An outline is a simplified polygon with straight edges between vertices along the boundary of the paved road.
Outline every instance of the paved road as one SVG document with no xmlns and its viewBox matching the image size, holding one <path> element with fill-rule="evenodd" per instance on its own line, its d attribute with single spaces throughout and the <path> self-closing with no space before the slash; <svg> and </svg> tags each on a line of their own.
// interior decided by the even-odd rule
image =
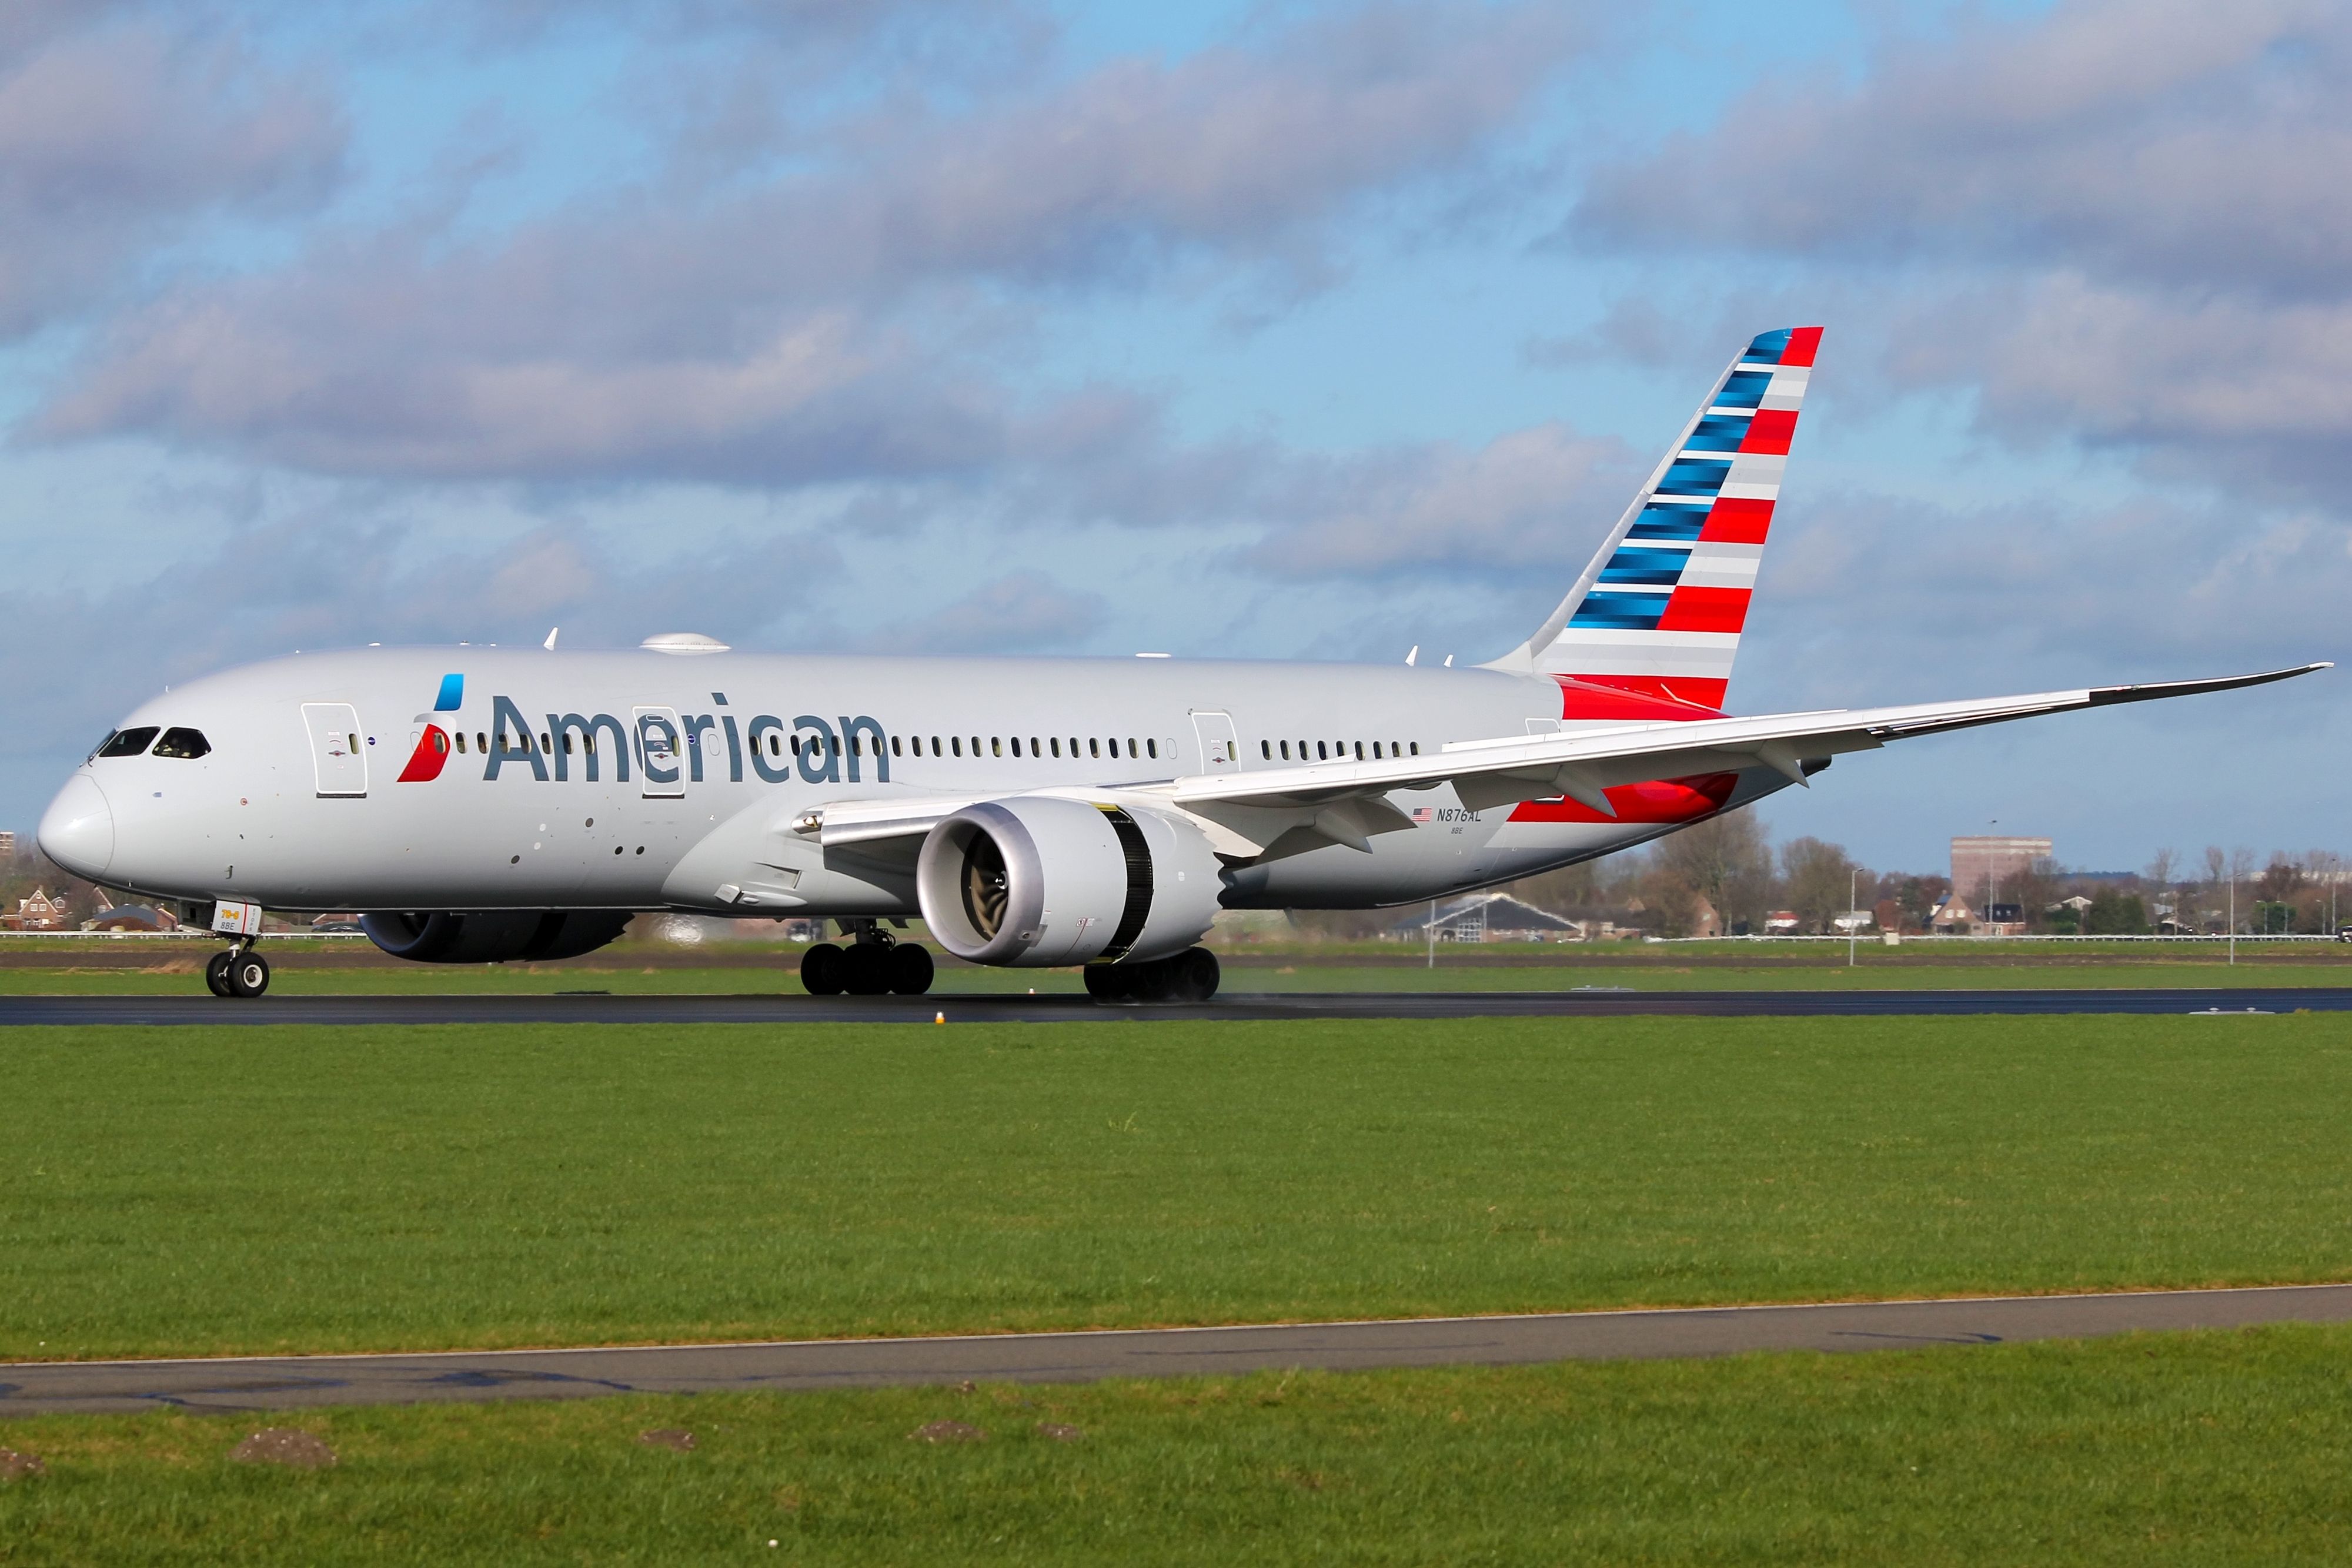
<svg viewBox="0 0 2352 1568">
<path fill-rule="evenodd" d="M 447 1354 L 0 1364 L 0 1416 L 135 1410 L 161 1405 L 215 1410 L 281 1409 L 317 1406 L 574 1397 L 614 1394 L 808 1389 L 1000 1381 L 1049 1383 L 1304 1368 L 1332 1370 L 1706 1356 L 1773 1349 L 1851 1352 L 2301 1322 L 2352 1322 L 2352 1283 L 2260 1289 L 1580 1313 L 1141 1331 Z"/>
<path fill-rule="evenodd" d="M 0 997 L 0 1025 L 269 1023 L 294 1024 L 931 1022 L 1045 1022 L 1095 1019 L 1282 1019 L 1664 1016 L 1739 1017 L 1932 1016 L 1979 1014 L 2177 1014 L 2206 1012 L 2352 1011 L 2352 987 L 2215 989 L 2155 988 L 1989 990 L 1737 991 L 1611 990 L 1224 994 L 1202 1006 L 1104 1007 L 1081 995 L 973 995 L 822 998 L 802 995 L 271 996 L 243 1003 L 206 996 Z"/>
</svg>

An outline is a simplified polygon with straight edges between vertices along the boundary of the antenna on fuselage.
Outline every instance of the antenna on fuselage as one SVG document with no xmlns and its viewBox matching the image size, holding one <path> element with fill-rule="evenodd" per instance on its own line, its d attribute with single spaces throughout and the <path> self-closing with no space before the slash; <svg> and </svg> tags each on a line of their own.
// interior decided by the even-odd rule
<svg viewBox="0 0 2352 1568">
<path fill-rule="evenodd" d="M 1416 664 L 1419 649 L 1418 644 L 1413 644 L 1403 663 L 1409 667 Z"/>
<path fill-rule="evenodd" d="M 1451 668 L 1453 664 L 1454 655 L 1449 653 L 1444 657 L 1443 668 Z"/>
<path fill-rule="evenodd" d="M 543 643 L 543 648 L 548 651 L 553 651 L 556 646 L 560 627 L 553 627 Z"/>
</svg>

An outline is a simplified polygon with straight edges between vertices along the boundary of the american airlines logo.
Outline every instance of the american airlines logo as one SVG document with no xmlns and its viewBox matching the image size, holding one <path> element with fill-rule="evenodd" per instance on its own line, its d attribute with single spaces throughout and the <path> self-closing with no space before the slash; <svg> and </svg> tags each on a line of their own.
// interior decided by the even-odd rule
<svg viewBox="0 0 2352 1568">
<path fill-rule="evenodd" d="M 704 781 L 723 740 L 729 782 L 743 782 L 747 767 L 760 780 L 771 783 L 862 781 L 862 764 L 870 760 L 877 781 L 889 782 L 888 737 L 878 721 L 867 716 L 840 716 L 836 723 L 813 715 L 797 716 L 789 723 L 773 715 L 756 715 L 745 722 L 730 712 L 683 713 L 665 707 L 637 707 L 629 724 L 613 714 L 546 713 L 544 726 L 535 727 L 511 696 L 494 694 L 489 727 L 471 733 L 436 721 L 463 708 L 464 675 L 445 675 L 436 696 L 434 718 L 424 723 L 399 782 L 424 782 L 438 779 L 452 755 L 480 754 L 485 781 L 495 781 L 509 770 L 528 769 L 536 781 L 567 781 L 576 769 L 587 782 L 631 782 L 633 762 L 644 784 L 661 787 Z M 725 709 L 724 694 L 712 693 L 714 707 Z"/>
</svg>

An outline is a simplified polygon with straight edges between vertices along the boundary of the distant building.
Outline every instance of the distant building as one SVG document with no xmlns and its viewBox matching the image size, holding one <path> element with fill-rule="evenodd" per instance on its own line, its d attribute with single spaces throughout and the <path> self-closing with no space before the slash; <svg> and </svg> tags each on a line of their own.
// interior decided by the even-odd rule
<svg viewBox="0 0 2352 1568">
<path fill-rule="evenodd" d="M 1950 877 L 1954 897 L 1967 897 L 1985 906 L 1998 902 L 2004 887 L 2014 894 L 2023 875 L 2038 862 L 2051 858 L 2053 841 L 2045 838 L 1979 836 L 1952 838 L 1950 848 Z"/>
<path fill-rule="evenodd" d="M 81 930 L 158 934 L 177 930 L 179 922 L 172 911 L 146 905 L 128 904 L 103 908 L 95 917 L 81 924 Z"/>
<path fill-rule="evenodd" d="M 1776 910 L 1769 913 L 1764 923 L 1764 930 L 1767 935 L 1794 935 L 1800 928 L 1801 921 L 1798 914 L 1791 910 Z"/>
<path fill-rule="evenodd" d="M 0 915 L 0 928 L 22 931 L 52 931 L 65 928 L 68 917 L 65 903 L 62 899 L 53 899 L 42 889 L 37 888 L 31 895 L 20 899 L 15 914 Z"/>
<path fill-rule="evenodd" d="M 1487 894 L 1439 904 L 1433 921 L 1435 939 L 1458 942 L 1551 940 L 1583 937 L 1586 930 L 1577 923 L 1503 894 Z M 1425 908 L 1422 913 L 1391 927 L 1392 936 L 1424 941 L 1432 932 L 1433 921 Z"/>
<path fill-rule="evenodd" d="M 13 831 L 0 831 L 0 860 L 13 859 L 16 852 L 16 836 Z"/>
</svg>

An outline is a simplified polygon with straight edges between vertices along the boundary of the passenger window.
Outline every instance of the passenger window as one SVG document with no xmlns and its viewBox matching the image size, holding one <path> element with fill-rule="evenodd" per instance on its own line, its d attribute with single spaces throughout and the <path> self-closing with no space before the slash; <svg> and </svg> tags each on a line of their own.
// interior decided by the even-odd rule
<svg viewBox="0 0 2352 1568">
<path fill-rule="evenodd" d="M 478 749 L 484 755 L 489 754 L 490 749 L 486 732 L 478 732 L 476 737 Z"/>
<path fill-rule="evenodd" d="M 455 737 L 457 749 L 459 754 L 464 754 L 467 752 L 467 737 L 461 732 L 456 732 Z"/>
<path fill-rule="evenodd" d="M 1001 737 L 991 737 L 991 749 L 992 755 L 1001 758 L 1003 754 Z"/>
<path fill-rule="evenodd" d="M 143 754 L 159 733 L 159 727 L 142 727 L 112 734 L 95 755 L 100 758 L 119 758 Z"/>
<path fill-rule="evenodd" d="M 1359 741 L 1354 743 L 1354 752 L 1355 759 L 1360 761 L 1365 759 L 1365 751 L 1364 743 Z"/>
<path fill-rule="evenodd" d="M 1058 759 L 1062 754 L 1062 746 L 1060 737 L 1052 738 L 1050 749 L 1051 755 Z"/>
<path fill-rule="evenodd" d="M 1131 737 L 1127 739 L 1127 755 L 1131 759 L 1138 757 L 1138 744 L 1136 739 Z"/>
<path fill-rule="evenodd" d="M 1012 738 L 1012 754 L 1016 758 L 1022 756 L 1020 738 L 1016 737 Z"/>
<path fill-rule="evenodd" d="M 1100 742 L 1099 737 L 1089 737 L 1088 742 L 1089 756 L 1098 759 L 1100 756 Z"/>
<path fill-rule="evenodd" d="M 1272 741 L 1261 739 L 1262 758 L 1272 760 Z"/>
<path fill-rule="evenodd" d="M 208 740 L 199 730 L 186 727 L 174 727 L 164 730 L 154 748 L 154 756 L 189 759 L 199 758 L 208 754 L 211 749 Z M 350 737 L 355 755 L 357 737 Z"/>
<path fill-rule="evenodd" d="M 1414 742 L 1410 744 L 1410 754 L 1416 757 L 1420 755 L 1420 749 L 1418 742 Z"/>
<path fill-rule="evenodd" d="M 892 755 L 896 757 L 903 755 L 900 737 L 894 734 L 891 737 Z"/>
<path fill-rule="evenodd" d="M 1148 755 L 1153 759 L 1157 759 L 1158 756 L 1157 742 L 1156 738 L 1148 738 L 1145 743 Z"/>
<path fill-rule="evenodd" d="M 1279 745 L 1279 754 L 1282 760 L 1290 760 L 1291 753 L 1290 742 L 1286 739 L 1283 739 Z"/>
<path fill-rule="evenodd" d="M 1328 748 L 1326 743 L 1318 741 L 1315 744 L 1318 755 L 1318 760 L 1328 760 Z"/>
<path fill-rule="evenodd" d="M 552 755 L 553 749 L 551 734 L 542 731 L 540 740 L 541 750 L 544 754 Z M 356 737 L 352 737 L 353 751 L 357 752 Z"/>
<path fill-rule="evenodd" d="M 434 747 L 436 754 L 446 755 L 449 748 L 449 737 L 445 734 L 437 731 L 433 736 Z"/>
<path fill-rule="evenodd" d="M 1030 756 L 1034 757 L 1041 757 L 1045 755 L 1040 747 L 1038 737 L 1033 737 L 1031 740 L 1031 749 Z M 1055 753 L 1058 756 L 1058 746 Z"/>
</svg>

